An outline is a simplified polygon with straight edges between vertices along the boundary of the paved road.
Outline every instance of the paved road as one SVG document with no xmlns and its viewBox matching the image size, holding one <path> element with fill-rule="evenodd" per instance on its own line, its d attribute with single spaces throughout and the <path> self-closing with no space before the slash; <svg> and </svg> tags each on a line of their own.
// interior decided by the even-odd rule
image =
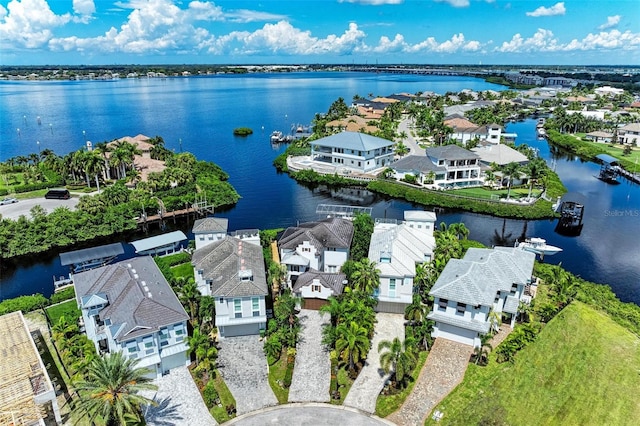
<svg viewBox="0 0 640 426">
<path fill-rule="evenodd" d="M 378 396 L 382 390 L 386 381 L 390 375 L 384 373 L 380 365 L 380 354 L 378 351 L 378 346 L 381 341 L 386 340 L 390 341 L 397 337 L 404 341 L 404 317 L 402 314 L 376 313 L 377 322 L 375 327 L 371 350 L 369 351 L 365 365 L 352 386 L 344 401 L 344 405 L 356 408 L 365 412 L 371 413 L 375 412 L 376 401 Z"/>
<path fill-rule="evenodd" d="M 330 374 L 330 361 L 328 352 L 322 343 L 322 333 L 323 325 L 329 322 L 329 314 L 322 316 L 319 311 L 302 309 L 298 315 L 302 326 L 300 337 L 297 346 L 297 351 L 291 387 L 289 391 L 289 402 L 329 402 Z"/>
<path fill-rule="evenodd" d="M 277 400 L 268 382 L 268 368 L 266 358 L 263 349 L 263 343 L 257 335 L 252 336 L 230 337 L 221 340 L 218 360 L 220 372 L 227 386 L 236 400 L 236 410 L 239 415 L 277 404 Z"/>
<path fill-rule="evenodd" d="M 393 425 L 392 423 L 375 416 L 370 416 L 347 407 L 328 405 L 330 404 L 307 403 L 305 404 L 291 404 L 270 408 L 235 418 L 225 423 L 225 425 L 246 426 L 285 425 L 302 425 L 325 426 L 345 425 L 352 426 L 372 426 Z"/>
<path fill-rule="evenodd" d="M 412 129 L 409 128 L 410 121 L 409 117 L 401 120 L 398 126 L 398 133 L 403 131 L 407 133 L 407 138 L 402 141 L 410 150 L 409 155 L 425 155 L 425 150 L 419 146 L 417 142 L 414 138 L 411 133 Z"/>
<path fill-rule="evenodd" d="M 65 206 L 72 210 L 74 210 L 79 201 L 79 198 L 71 198 L 67 200 L 46 199 L 42 198 L 25 199 L 21 200 L 17 203 L 0 206 L 0 214 L 4 218 L 16 220 L 22 215 L 23 215 L 30 219 L 30 209 L 38 204 L 45 209 L 49 213 L 59 206 Z"/>
</svg>

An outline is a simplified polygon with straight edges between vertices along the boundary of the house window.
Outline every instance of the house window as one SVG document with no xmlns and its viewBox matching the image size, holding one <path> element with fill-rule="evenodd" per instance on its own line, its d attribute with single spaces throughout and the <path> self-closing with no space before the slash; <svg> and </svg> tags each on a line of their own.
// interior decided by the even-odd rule
<svg viewBox="0 0 640 426">
<path fill-rule="evenodd" d="M 302 252 L 309 252 L 311 251 L 310 248 L 311 247 L 303 247 L 302 250 Z"/>
<path fill-rule="evenodd" d="M 252 299 L 252 313 L 254 317 L 260 316 L 260 303 L 259 298 L 255 297 L 253 298 Z"/>
<path fill-rule="evenodd" d="M 320 285 L 312 285 L 312 292 L 320 292 L 321 290 Z"/>
<path fill-rule="evenodd" d="M 154 338 L 143 339 L 145 349 L 146 348 L 151 348 L 155 346 L 153 339 Z"/>
<path fill-rule="evenodd" d="M 466 304 L 462 303 L 457 303 L 456 309 L 456 313 L 459 315 L 464 315 L 464 314 L 466 310 Z"/>
<path fill-rule="evenodd" d="M 446 299 L 439 299 L 438 304 L 439 309 L 443 311 L 447 311 L 446 310 L 448 304 L 448 300 Z"/>
<path fill-rule="evenodd" d="M 241 299 L 234 299 L 234 317 L 237 318 L 242 318 L 242 303 Z"/>
<path fill-rule="evenodd" d="M 160 342 L 160 346 L 163 347 L 168 345 L 170 343 L 166 340 L 164 340 Z"/>
<path fill-rule="evenodd" d="M 396 279 L 391 278 L 389 282 L 389 297 L 396 297 Z"/>
<path fill-rule="evenodd" d="M 219 298 L 219 303 L 222 303 L 220 304 L 224 303 L 224 298 L 222 297 Z"/>
</svg>

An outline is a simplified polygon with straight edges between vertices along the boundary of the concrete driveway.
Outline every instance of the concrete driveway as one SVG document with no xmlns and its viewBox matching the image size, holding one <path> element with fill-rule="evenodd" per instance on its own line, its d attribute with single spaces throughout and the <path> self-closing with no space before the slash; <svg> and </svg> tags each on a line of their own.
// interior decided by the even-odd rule
<svg viewBox="0 0 640 426">
<path fill-rule="evenodd" d="M 278 402 L 268 382 L 268 367 L 263 348 L 263 343 L 257 335 L 252 336 L 230 337 L 221 340 L 218 356 L 219 371 L 236 401 L 237 414 L 240 415 L 266 407 L 276 405 Z"/>
<path fill-rule="evenodd" d="M 368 413 L 374 413 L 377 399 L 385 384 L 391 374 L 385 374 L 380 365 L 380 354 L 378 351 L 378 346 L 381 341 L 386 340 L 390 341 L 397 337 L 404 341 L 404 317 L 402 314 L 376 313 L 377 322 L 375 326 L 374 335 L 372 341 L 372 346 L 369 352 L 364 366 L 345 398 L 344 405 L 356 408 Z"/>
<path fill-rule="evenodd" d="M 62 206 L 68 207 L 71 210 L 75 210 L 80 198 L 75 198 L 73 197 L 67 200 L 49 199 L 42 198 L 22 199 L 17 203 L 0 206 L 0 214 L 3 218 L 17 220 L 22 215 L 30 219 L 30 211 L 33 206 L 40 205 L 48 213 L 52 212 L 55 208 Z"/>
<path fill-rule="evenodd" d="M 154 380 L 159 389 L 155 392 L 151 391 L 140 392 L 146 397 L 153 399 L 158 403 L 158 407 L 148 407 L 144 412 L 146 424 L 150 426 L 171 426 L 175 425 L 206 426 L 218 425 L 209 412 L 189 372 L 186 367 L 179 367 L 171 370 L 169 374 Z"/>
<path fill-rule="evenodd" d="M 410 127 L 411 119 L 409 118 L 404 118 L 399 122 L 398 129 L 398 133 L 405 131 L 408 137 L 402 141 L 410 150 L 409 155 L 425 155 L 426 150 L 419 146 L 417 142 L 411 134 L 412 130 Z"/>
<path fill-rule="evenodd" d="M 298 315 L 301 325 L 301 332 L 297 347 L 297 351 L 291 387 L 289 391 L 289 402 L 329 402 L 330 374 L 330 364 L 329 353 L 321 342 L 323 325 L 329 323 L 329 314 L 322 316 L 319 311 L 302 309 Z"/>
</svg>

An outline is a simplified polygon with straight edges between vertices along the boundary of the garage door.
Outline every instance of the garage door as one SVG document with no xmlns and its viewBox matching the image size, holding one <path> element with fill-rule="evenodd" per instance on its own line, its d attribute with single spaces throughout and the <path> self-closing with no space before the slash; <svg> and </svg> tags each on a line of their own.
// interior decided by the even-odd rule
<svg viewBox="0 0 640 426">
<path fill-rule="evenodd" d="M 164 358 L 162 360 L 162 369 L 163 373 L 165 373 L 172 369 L 178 367 L 187 365 L 187 357 L 184 351 Z"/>
<path fill-rule="evenodd" d="M 252 324 L 247 324 L 228 326 L 220 327 L 220 332 L 222 337 L 230 337 L 250 335 L 258 335 L 260 331 L 260 326 L 257 322 Z"/>
<path fill-rule="evenodd" d="M 304 304 L 303 308 L 306 309 L 315 310 L 319 310 L 320 308 L 328 303 L 327 301 L 323 299 L 311 298 L 305 298 L 304 300 Z"/>
<path fill-rule="evenodd" d="M 450 325 L 449 324 L 437 323 L 436 325 L 437 329 L 437 333 L 434 333 L 434 337 L 441 337 L 450 340 L 469 345 L 474 346 L 474 341 L 477 336 L 477 332 Z"/>
</svg>

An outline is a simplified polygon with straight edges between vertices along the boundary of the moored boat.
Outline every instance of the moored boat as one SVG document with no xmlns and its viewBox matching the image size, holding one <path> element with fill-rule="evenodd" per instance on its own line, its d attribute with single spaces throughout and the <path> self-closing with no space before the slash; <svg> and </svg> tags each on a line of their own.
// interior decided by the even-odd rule
<svg viewBox="0 0 640 426">
<path fill-rule="evenodd" d="M 542 257 L 546 255 L 554 255 L 562 251 L 563 249 L 552 245 L 548 245 L 545 239 L 534 237 L 526 239 L 524 242 L 516 242 L 517 247 L 523 250 L 532 252 L 538 254 Z"/>
</svg>

